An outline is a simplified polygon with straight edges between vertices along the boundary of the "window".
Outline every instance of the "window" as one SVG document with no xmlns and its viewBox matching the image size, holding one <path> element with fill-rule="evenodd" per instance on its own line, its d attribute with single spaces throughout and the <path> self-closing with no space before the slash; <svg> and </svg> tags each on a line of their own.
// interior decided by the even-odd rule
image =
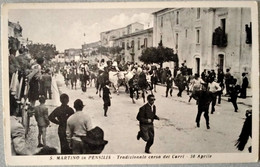
<svg viewBox="0 0 260 167">
<path fill-rule="evenodd" d="M 179 22 L 179 12 L 177 10 L 176 17 L 176 23 L 178 26 Z"/>
<path fill-rule="evenodd" d="M 197 19 L 200 19 L 200 8 L 197 8 Z"/>
<path fill-rule="evenodd" d="M 122 49 L 125 49 L 125 42 L 122 42 Z"/>
<path fill-rule="evenodd" d="M 147 48 L 147 38 L 144 38 L 144 48 Z"/>
<path fill-rule="evenodd" d="M 138 50 L 140 50 L 140 39 L 138 39 Z"/>
<path fill-rule="evenodd" d="M 134 51 L 134 46 L 135 44 L 133 39 L 131 42 L 131 47 Z"/>
<path fill-rule="evenodd" d="M 185 31 L 185 36 L 187 39 L 188 32 L 187 28 Z"/>
<path fill-rule="evenodd" d="M 226 28 L 226 19 L 221 19 L 221 27 L 225 35 L 226 30 L 225 32 Z"/>
<path fill-rule="evenodd" d="M 196 44 L 200 44 L 200 30 L 198 28 L 196 31 Z"/>
<path fill-rule="evenodd" d="M 163 27 L 163 17 L 161 17 L 161 27 Z"/>
<path fill-rule="evenodd" d="M 178 49 L 178 33 L 176 33 L 176 43 L 175 48 Z"/>
</svg>

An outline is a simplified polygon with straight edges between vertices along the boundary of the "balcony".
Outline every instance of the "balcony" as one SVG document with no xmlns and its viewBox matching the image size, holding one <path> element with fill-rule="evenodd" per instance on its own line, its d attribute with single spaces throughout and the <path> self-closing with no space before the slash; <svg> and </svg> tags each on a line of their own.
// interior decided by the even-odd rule
<svg viewBox="0 0 260 167">
<path fill-rule="evenodd" d="M 212 45 L 215 45 L 219 47 L 226 47 L 228 43 L 227 38 L 228 40 L 228 37 L 226 33 L 219 27 L 215 29 L 215 32 L 213 32 Z"/>
</svg>

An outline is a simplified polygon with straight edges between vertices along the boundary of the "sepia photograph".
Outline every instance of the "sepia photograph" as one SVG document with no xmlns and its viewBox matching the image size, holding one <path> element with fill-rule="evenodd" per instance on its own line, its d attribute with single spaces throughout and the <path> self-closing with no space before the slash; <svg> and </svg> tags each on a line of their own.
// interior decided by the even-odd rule
<svg viewBox="0 0 260 167">
<path fill-rule="evenodd" d="M 257 162 L 259 150 L 259 83 L 258 12 L 257 3 L 253 1 L 229 2 L 194 2 L 117 2 L 89 3 L 9 3 L 2 5 L 2 48 L 3 104 L 5 156 L 7 165 L 67 165 L 156 164 L 197 163 L 228 163 Z"/>
</svg>

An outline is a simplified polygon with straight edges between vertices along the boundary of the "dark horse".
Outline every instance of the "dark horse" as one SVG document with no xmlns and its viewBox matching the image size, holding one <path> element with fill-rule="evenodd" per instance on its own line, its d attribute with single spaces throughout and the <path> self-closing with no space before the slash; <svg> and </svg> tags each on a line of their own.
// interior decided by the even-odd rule
<svg viewBox="0 0 260 167">
<path fill-rule="evenodd" d="M 250 136 L 251 138 L 252 136 L 252 111 L 251 109 L 246 111 L 246 118 L 244 123 L 240 134 L 235 145 L 238 150 L 243 151 L 246 144 Z M 251 146 L 248 149 L 250 153 L 251 151 Z"/>
<path fill-rule="evenodd" d="M 72 90 L 74 86 L 76 90 L 77 78 L 78 78 L 77 69 L 75 68 L 71 68 L 69 76 L 71 77 L 69 77 L 71 81 L 71 86 Z"/>
<path fill-rule="evenodd" d="M 145 73 L 142 72 L 138 75 L 136 74 L 129 80 L 128 85 L 129 83 L 130 96 L 132 100 L 133 103 L 135 103 L 134 98 L 134 93 L 136 93 L 136 99 L 139 99 L 139 89 L 142 93 L 143 102 L 145 103 L 145 94 L 147 93 L 147 89 L 149 89 L 151 91 L 151 95 L 152 93 L 151 85 L 147 82 L 146 78 Z"/>
<path fill-rule="evenodd" d="M 82 68 L 81 71 L 82 73 L 80 75 L 81 87 L 83 92 L 86 92 L 87 88 L 87 84 L 89 84 L 90 76 L 89 72 L 84 69 L 86 68 Z"/>
<path fill-rule="evenodd" d="M 105 72 L 99 72 L 99 75 L 97 76 L 96 87 L 96 94 L 100 93 L 99 94 L 99 97 L 101 97 L 101 91 L 104 86 L 106 81 L 109 80 L 109 75 L 107 70 L 103 71 Z"/>
</svg>

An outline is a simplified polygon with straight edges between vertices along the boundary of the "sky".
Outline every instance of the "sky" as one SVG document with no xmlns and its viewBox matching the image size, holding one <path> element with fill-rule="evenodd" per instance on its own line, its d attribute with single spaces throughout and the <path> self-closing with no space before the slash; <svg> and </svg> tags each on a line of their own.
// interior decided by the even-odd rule
<svg viewBox="0 0 260 167">
<path fill-rule="evenodd" d="M 153 17 L 152 13 L 161 9 L 150 8 L 142 9 L 143 8 L 136 9 L 131 8 L 127 9 L 15 9 L 9 10 L 8 17 L 9 21 L 14 22 L 19 22 L 23 29 L 23 37 L 33 41 L 33 43 L 50 43 L 55 45 L 58 51 L 62 52 L 66 49 L 73 48 L 81 48 L 81 44 L 87 43 L 96 42 L 100 40 L 100 32 L 108 31 L 109 30 L 124 27 L 134 22 L 139 22 L 143 24 L 145 29 L 153 26 Z"/>
</svg>

